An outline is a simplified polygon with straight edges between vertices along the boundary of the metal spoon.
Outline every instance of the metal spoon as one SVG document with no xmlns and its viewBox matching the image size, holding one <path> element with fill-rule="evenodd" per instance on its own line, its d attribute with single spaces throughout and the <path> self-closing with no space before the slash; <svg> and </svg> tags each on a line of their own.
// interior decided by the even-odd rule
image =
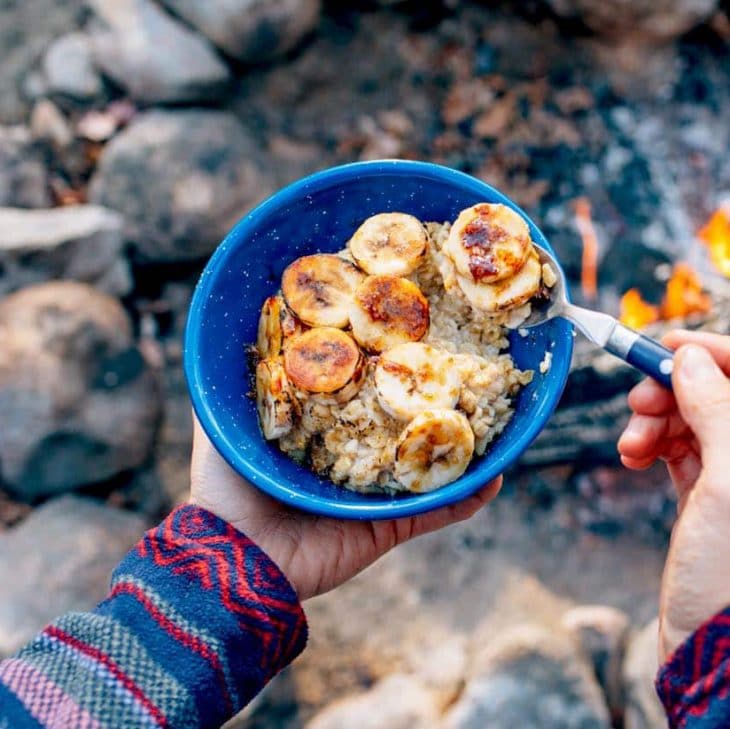
<svg viewBox="0 0 730 729">
<path fill-rule="evenodd" d="M 571 322 L 591 341 L 656 380 L 668 389 L 672 389 L 671 375 L 674 365 L 674 353 L 654 340 L 625 326 L 612 316 L 573 305 L 566 298 L 566 281 L 563 273 L 553 256 L 539 246 L 535 245 L 542 264 L 548 264 L 554 272 L 557 280 L 550 290 L 550 299 L 532 301 L 532 313 L 521 326 L 528 329 L 539 325 L 555 317 L 561 317 Z"/>
</svg>

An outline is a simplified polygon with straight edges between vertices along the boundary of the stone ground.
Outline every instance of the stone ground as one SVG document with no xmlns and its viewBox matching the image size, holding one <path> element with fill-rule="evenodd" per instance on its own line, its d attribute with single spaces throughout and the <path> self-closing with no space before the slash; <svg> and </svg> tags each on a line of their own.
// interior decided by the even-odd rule
<svg viewBox="0 0 730 729">
<path fill-rule="evenodd" d="M 148 10 L 127 16 L 151 37 L 175 38 L 208 59 L 208 76 L 186 79 L 174 63 L 153 57 L 154 85 L 137 88 L 135 67 L 147 59 L 128 56 L 122 2 L 92 1 L 102 23 L 60 42 L 45 59 L 47 79 L 27 70 L 51 39 L 84 27 L 89 13 L 82 2 L 60 2 L 41 24 L 41 0 L 29 0 L 20 11 L 0 5 L 0 46 L 11 50 L 0 90 L 8 90 L 4 123 L 28 120 L 29 127 L 0 132 L 0 205 L 27 208 L 100 204 L 92 229 L 70 225 L 52 240 L 5 240 L 0 229 L 0 291 L 9 291 L 46 278 L 74 277 L 122 298 L 136 338 L 119 344 L 137 365 L 131 384 L 153 390 L 156 376 L 162 384 L 164 411 L 156 443 L 141 465 L 142 447 L 114 462 L 109 481 L 79 489 L 82 499 L 105 502 L 119 524 L 117 537 L 93 568 L 100 572 L 119 558 L 129 542 L 128 510 L 150 523 L 186 497 L 191 433 L 190 408 L 182 372 L 182 335 L 188 304 L 205 256 L 220 236 L 219 225 L 245 212 L 258 196 L 324 166 L 361 159 L 397 157 L 433 160 L 473 173 L 509 193 L 546 229 L 575 284 L 580 271 L 581 243 L 572 218 L 576 197 L 590 197 L 600 238 L 600 305 L 615 313 L 619 294 L 634 284 L 656 298 L 662 284 L 654 274 L 658 264 L 686 256 L 704 267 L 693 233 L 730 189 L 730 169 L 725 162 L 730 108 L 730 23 L 723 14 L 676 42 L 662 47 L 608 46 L 574 19 L 559 22 L 538 2 L 326 2 L 318 27 L 294 49 L 288 26 L 279 28 L 279 62 L 252 68 L 215 54 L 210 45 L 145 0 L 134 5 Z M 535 675 L 523 676 L 538 708 L 543 697 L 557 697 L 557 727 L 608 727 L 607 709 L 585 652 L 562 619 L 572 605 L 598 604 L 623 610 L 636 632 L 656 615 L 661 566 L 675 506 L 661 469 L 637 477 L 620 470 L 610 450 L 599 462 L 513 471 L 500 497 L 473 520 L 406 545 L 339 590 L 309 603 L 310 647 L 235 725 L 249 729 L 369 729 L 444 726 L 450 729 L 498 725 L 485 713 L 495 700 L 513 696 L 522 654 L 537 655 Z M 609 651 L 621 670 L 608 689 L 614 725 L 635 729 L 661 726 L 651 696 L 653 626 Z M 47 514 L 0 490 L 0 530 L 12 549 L 23 551 L 24 525 Z M 50 602 L 52 559 L 41 564 L 33 557 L 36 590 L 14 585 L 24 599 Z M 55 211 L 4 211 L 0 220 L 22 220 L 32 230 Z M 97 269 L 79 271 L 86 247 L 102 241 L 108 253 Z M 100 380 L 113 393 L 124 362 L 116 353 Z M 84 375 L 97 366 L 86 350 L 72 353 Z M 57 76 L 53 57 L 72 58 L 75 73 Z M 16 612 L 0 626 L 0 635 L 21 635 Z M 512 726 L 553 726 L 504 711 Z M 403 697 L 398 716 L 376 713 L 395 696 Z M 111 39 L 114 57 L 99 59 L 99 37 Z M 89 604 L 98 596 L 99 582 L 79 587 Z M 114 349 L 109 327 L 100 325 L 99 346 Z M 81 563 L 94 537 L 93 527 L 78 551 Z M 207 30 L 217 44 L 230 29 L 224 26 Z M 316 1 L 298 3 L 310 23 Z M 113 75 L 102 82 L 91 58 Z M 196 108 L 158 110 L 169 101 Z M 186 2 L 164 1 L 181 15 Z M 568 15 L 572 3 L 552 2 Z M 209 204 L 196 207 L 204 190 Z M 195 144 L 185 144 L 194 127 Z"/>
<path fill-rule="evenodd" d="M 613 537 L 597 536 L 572 526 L 569 511 L 577 506 L 573 498 L 550 510 L 528 510 L 516 489 L 508 485 L 497 500 L 471 521 L 422 538 L 389 555 L 346 586 L 307 604 L 311 633 L 309 648 L 273 689 L 248 727 L 301 727 L 313 710 L 337 697 L 367 686 L 393 672 L 422 674 L 441 685 L 468 675 L 458 661 L 441 666 L 440 650 L 477 651 L 509 628 L 528 622 L 552 625 L 556 602 L 612 605 L 628 613 L 635 625 L 642 626 L 656 614 L 658 589 L 663 560 L 663 546 L 632 536 Z"/>
</svg>

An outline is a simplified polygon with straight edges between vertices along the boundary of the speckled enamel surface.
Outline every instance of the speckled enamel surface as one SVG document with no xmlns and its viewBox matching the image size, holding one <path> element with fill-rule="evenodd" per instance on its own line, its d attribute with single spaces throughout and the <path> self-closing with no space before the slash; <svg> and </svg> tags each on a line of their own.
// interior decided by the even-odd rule
<svg viewBox="0 0 730 729">
<path fill-rule="evenodd" d="M 193 405 L 208 436 L 231 466 L 261 489 L 294 506 L 317 513 L 346 518 L 376 519 L 412 515 L 464 499 L 516 461 L 544 426 L 556 406 L 569 372 L 573 341 L 571 325 L 562 320 L 550 321 L 523 337 L 516 331 L 511 334 L 511 354 L 520 368 L 536 370 L 534 381 L 520 392 L 512 421 L 483 457 L 474 460 L 462 478 L 430 494 L 393 497 L 355 493 L 323 480 L 291 460 L 260 435 L 254 400 L 246 396 L 253 388 L 246 347 L 255 341 L 259 312 L 264 299 L 276 291 L 284 268 L 298 256 L 319 252 L 337 252 L 366 218 L 380 212 L 406 212 L 424 221 L 452 221 L 463 208 L 483 201 L 509 204 L 527 219 L 534 242 L 553 251 L 540 231 L 517 206 L 491 187 L 467 175 L 429 163 L 401 161 L 379 161 L 349 165 L 320 172 L 283 189 L 241 220 L 219 247 L 204 270 L 191 305 L 185 342 L 185 369 Z M 552 352 L 552 366 L 546 374 L 538 372 L 546 351 Z"/>
</svg>

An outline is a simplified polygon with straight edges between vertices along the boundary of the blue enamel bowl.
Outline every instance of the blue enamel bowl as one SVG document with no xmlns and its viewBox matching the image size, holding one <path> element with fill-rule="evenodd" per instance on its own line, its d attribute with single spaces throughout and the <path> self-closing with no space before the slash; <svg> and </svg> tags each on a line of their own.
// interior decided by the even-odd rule
<svg viewBox="0 0 730 729">
<path fill-rule="evenodd" d="M 279 288 L 281 275 L 288 264 L 300 255 L 341 250 L 358 226 L 370 215 L 390 211 L 407 212 L 425 221 L 453 221 L 461 210 L 482 201 L 508 204 L 528 221 L 534 242 L 552 251 L 541 231 L 514 203 L 496 190 L 471 176 L 434 164 L 409 161 L 378 161 L 345 165 L 313 174 L 279 191 L 243 218 L 214 253 L 203 273 L 192 300 L 186 332 L 184 366 L 194 409 L 212 443 L 232 468 L 263 491 L 293 507 L 331 517 L 370 520 L 410 516 L 464 500 L 515 462 L 541 431 L 556 407 L 567 380 L 572 352 L 572 328 L 563 320 L 550 321 L 523 338 L 515 331 L 511 336 L 511 354 L 520 368 L 536 370 L 534 381 L 522 390 L 515 403 L 515 414 L 506 429 L 483 457 L 475 458 L 462 478 L 429 494 L 397 496 L 356 494 L 323 479 L 290 460 L 260 434 L 255 403 L 248 395 L 253 387 L 246 348 L 256 341 L 259 312 L 264 299 Z M 545 375 L 538 370 L 547 350 L 552 353 L 552 366 Z"/>
</svg>

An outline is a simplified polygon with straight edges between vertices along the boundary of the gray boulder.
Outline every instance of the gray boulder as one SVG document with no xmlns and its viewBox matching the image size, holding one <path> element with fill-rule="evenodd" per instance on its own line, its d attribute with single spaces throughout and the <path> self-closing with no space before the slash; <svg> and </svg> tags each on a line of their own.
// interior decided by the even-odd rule
<svg viewBox="0 0 730 729">
<path fill-rule="evenodd" d="M 92 26 L 91 41 L 95 62 L 105 75 L 122 87 L 136 100 L 149 103 L 190 102 L 218 97 L 223 93 L 230 79 L 228 68 L 218 56 L 209 42 L 167 14 L 151 0 L 88 0 L 99 21 Z"/>
<path fill-rule="evenodd" d="M 0 481 L 15 494 L 28 501 L 107 479 L 144 463 L 153 445 L 161 413 L 161 398 L 158 374 L 149 367 L 133 340 L 131 322 L 119 302 L 88 285 L 74 282 L 53 282 L 25 288 L 0 300 L 0 443 Z"/>
<path fill-rule="evenodd" d="M 197 0 L 162 0 L 174 13 L 195 27 L 228 55 L 247 63 L 259 63 L 281 55 L 291 50 L 318 25 L 322 0 L 208 0 L 204 3 Z"/>
<path fill-rule="evenodd" d="M 385 729 L 430 729 L 437 724 L 438 712 L 435 700 L 422 684 L 415 678 L 406 675 L 394 674 L 382 680 L 367 692 L 342 699 L 331 704 L 306 724 L 305 729 Z"/>
<path fill-rule="evenodd" d="M 90 39 L 84 33 L 71 33 L 60 38 L 53 42 L 46 53 L 43 60 L 43 68 L 48 92 L 68 96 L 82 100 L 92 99 L 102 91 L 102 79 L 94 64 Z"/>
<path fill-rule="evenodd" d="M 256 161 L 259 153 L 255 144 L 235 117 L 229 113 L 212 111 L 152 111 L 139 116 L 105 148 L 90 186 L 90 201 L 122 212 L 126 221 L 126 236 L 143 260 L 167 262 L 197 259 L 209 254 L 238 219 L 271 190 L 273 182 Z"/>
<path fill-rule="evenodd" d="M 92 609 L 107 593 L 112 571 L 131 546 L 141 537 L 146 525 L 139 516 L 74 496 L 63 496 L 37 509 L 20 524 L 0 536 L 0 583 L 3 587 L 3 598 L 0 602 L 0 657 L 12 654 L 48 623 L 65 612 Z"/>
<path fill-rule="evenodd" d="M 50 99 L 44 98 L 35 103 L 31 112 L 30 121 L 30 127 L 31 133 L 35 139 L 49 143 L 53 149 L 57 151 L 66 150 L 74 142 L 74 134 L 67 119 L 58 107 Z"/>
<path fill-rule="evenodd" d="M 624 713 L 623 665 L 626 648 L 631 628 L 630 618 L 623 612 L 610 606 L 590 605 L 582 605 L 571 609 L 564 614 L 562 621 L 564 627 L 576 638 L 582 649 L 585 656 L 590 660 L 597 678 L 606 698 L 612 716 L 619 717 Z"/>
<path fill-rule="evenodd" d="M 0 208 L 0 296 L 34 283 L 55 279 L 71 279 L 91 283 L 107 293 L 119 296 L 129 293 L 132 283 L 128 265 L 122 254 L 123 240 L 123 217 L 117 213 L 107 209 L 90 205 L 80 205 L 48 209 L 28 210 L 16 208 Z"/>
<path fill-rule="evenodd" d="M 80 26 L 83 19 L 85 0 L 18 0 L 0 2 L 0 100 L 0 123 L 18 123 L 24 119 L 28 110 L 28 104 L 23 91 L 29 76 L 36 67 L 38 59 L 55 38 Z"/>
<path fill-rule="evenodd" d="M 625 729 L 664 729 L 667 725 L 666 715 L 656 692 L 654 682 L 659 669 L 658 658 L 658 619 L 654 619 L 642 629 L 634 633 L 629 642 L 623 667 L 624 689 L 626 696 L 626 706 L 624 720 Z"/>
<path fill-rule="evenodd" d="M 560 15 L 568 17 L 579 18 L 594 31 L 603 35 L 624 40 L 628 38 L 667 40 L 679 36 L 710 17 L 719 5 L 719 0 L 548 0 L 548 4 Z"/>
<path fill-rule="evenodd" d="M 47 170 L 45 162 L 47 152 L 44 145 L 34 140 L 29 129 L 22 126 L 0 126 L 0 206 L 14 206 L 26 208 L 46 207 L 51 204 Z"/>
<path fill-rule="evenodd" d="M 564 642 L 542 628 L 525 625 L 510 630 L 497 638 L 489 649 L 489 658 L 475 676 L 467 685 L 461 697 L 444 721 L 443 729 L 511 729 L 515 727 L 522 729 L 610 729 L 608 710 L 590 669 L 570 642 Z"/>
</svg>

